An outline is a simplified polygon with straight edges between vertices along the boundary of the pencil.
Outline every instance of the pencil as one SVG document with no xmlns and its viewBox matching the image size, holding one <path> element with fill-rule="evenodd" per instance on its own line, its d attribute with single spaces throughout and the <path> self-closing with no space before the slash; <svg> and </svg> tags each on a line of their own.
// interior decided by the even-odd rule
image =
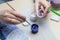
<svg viewBox="0 0 60 40">
<path fill-rule="evenodd" d="M 11 9 L 17 11 L 8 3 L 6 3 Z"/>
<path fill-rule="evenodd" d="M 49 10 L 55 14 L 60 17 L 60 15 L 57 11 L 52 8 Z"/>
</svg>

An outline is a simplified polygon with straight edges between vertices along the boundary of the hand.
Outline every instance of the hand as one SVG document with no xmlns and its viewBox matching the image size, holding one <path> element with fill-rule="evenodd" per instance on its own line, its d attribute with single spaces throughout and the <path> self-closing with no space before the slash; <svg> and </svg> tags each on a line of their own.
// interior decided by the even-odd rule
<svg viewBox="0 0 60 40">
<path fill-rule="evenodd" d="M 18 14 L 16 11 L 10 10 L 3 10 L 5 11 L 1 11 L 0 14 L 0 21 L 4 22 L 2 23 L 13 24 L 17 24 L 21 23 L 25 21 L 26 17 L 21 15 L 22 14 Z"/>
<path fill-rule="evenodd" d="M 41 7 L 42 5 L 44 9 L 43 11 L 45 17 L 46 16 L 48 11 L 49 11 L 51 5 L 50 4 L 50 3 L 45 0 L 36 0 L 35 5 L 35 9 L 36 7 L 35 12 L 36 10 L 36 15 L 38 15 L 38 12 Z"/>
</svg>

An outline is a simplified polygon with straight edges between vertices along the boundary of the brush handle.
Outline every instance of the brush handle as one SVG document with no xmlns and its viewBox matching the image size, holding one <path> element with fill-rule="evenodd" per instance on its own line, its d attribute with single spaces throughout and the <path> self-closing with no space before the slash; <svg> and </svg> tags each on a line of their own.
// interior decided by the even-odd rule
<svg viewBox="0 0 60 40">
<path fill-rule="evenodd" d="M 29 21 L 28 23 L 27 19 L 26 22 L 30 25 L 31 25 Z"/>
</svg>

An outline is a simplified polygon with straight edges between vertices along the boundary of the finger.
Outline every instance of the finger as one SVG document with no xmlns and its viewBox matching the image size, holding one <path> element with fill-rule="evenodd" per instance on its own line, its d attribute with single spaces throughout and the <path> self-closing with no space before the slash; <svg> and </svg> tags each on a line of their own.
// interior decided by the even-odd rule
<svg viewBox="0 0 60 40">
<path fill-rule="evenodd" d="M 44 11 L 44 15 L 46 15 L 49 9 L 49 7 L 46 7 Z"/>
<path fill-rule="evenodd" d="M 5 17 L 12 18 L 10 19 L 15 19 L 22 22 L 25 21 L 23 19 L 16 17 L 8 12 L 6 12 L 4 16 Z"/>
<path fill-rule="evenodd" d="M 15 19 L 7 18 L 3 20 L 6 22 L 5 23 L 13 24 L 17 24 L 21 23 L 21 22 Z"/>
<path fill-rule="evenodd" d="M 39 3 L 45 7 L 51 4 L 48 3 L 50 2 L 40 0 L 40 2 Z"/>
<path fill-rule="evenodd" d="M 5 18 L 0 21 L 5 24 L 19 24 L 20 22 L 18 22 L 16 21 L 16 22 L 11 22 L 11 20 L 10 19 Z M 14 21 L 15 21 L 15 20 Z"/>
<path fill-rule="evenodd" d="M 21 22 L 22 22 L 26 21 L 22 19 L 17 17 L 11 18 L 13 17 L 9 17 L 7 18 L 15 19 Z"/>
<path fill-rule="evenodd" d="M 38 13 L 40 7 L 40 4 L 37 2 L 35 2 L 35 13 L 37 17 Z"/>
<path fill-rule="evenodd" d="M 21 14 L 18 13 L 12 10 L 9 10 L 9 11 L 11 14 L 24 20 L 26 19 L 26 17 L 21 15 Z"/>
<path fill-rule="evenodd" d="M 5 24 L 11 24 L 16 25 L 20 23 L 16 23 L 8 22 L 2 22 Z"/>
<path fill-rule="evenodd" d="M 50 8 L 50 4 L 47 2 L 43 3 L 42 1 L 41 4 L 44 8 L 44 17 L 46 15 Z"/>
<path fill-rule="evenodd" d="M 1 16 L 6 17 L 14 18 L 16 17 L 8 12 L 6 12 Z"/>
</svg>

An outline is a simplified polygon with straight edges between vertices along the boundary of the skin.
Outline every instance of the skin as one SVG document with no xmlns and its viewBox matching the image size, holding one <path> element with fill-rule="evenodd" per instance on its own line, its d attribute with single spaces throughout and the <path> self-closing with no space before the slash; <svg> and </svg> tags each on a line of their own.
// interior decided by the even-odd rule
<svg viewBox="0 0 60 40">
<path fill-rule="evenodd" d="M 33 4 L 35 4 L 35 8 L 36 14 L 38 17 L 38 12 L 40 7 L 43 6 L 44 10 L 43 9 L 44 16 L 46 16 L 51 6 L 49 2 L 45 0 L 35 0 L 37 1 Z"/>
<path fill-rule="evenodd" d="M 11 10 L 5 10 L 3 11 L 4 10 L 0 11 L 0 21 L 4 22 L 2 23 L 11 24 L 19 24 L 25 21 L 26 17 L 20 14 L 15 11 Z"/>
</svg>

